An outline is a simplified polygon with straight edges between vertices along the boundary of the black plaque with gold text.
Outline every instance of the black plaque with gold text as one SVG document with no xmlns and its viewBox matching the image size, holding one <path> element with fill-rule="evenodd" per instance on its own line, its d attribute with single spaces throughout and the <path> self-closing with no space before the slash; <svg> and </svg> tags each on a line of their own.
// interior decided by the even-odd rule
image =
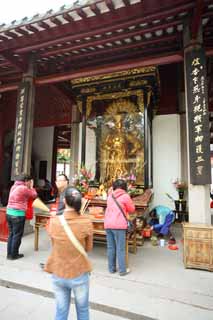
<svg viewBox="0 0 213 320">
<path fill-rule="evenodd" d="M 12 169 L 11 179 L 15 181 L 16 177 L 23 173 L 24 151 L 26 133 L 27 111 L 28 102 L 29 90 L 30 85 L 29 82 L 23 82 L 20 86 L 19 88 L 17 101 L 16 122 L 15 133 L 13 150 Z"/>
<path fill-rule="evenodd" d="M 207 86 L 206 69 L 206 62 L 205 53 L 203 48 L 195 48 L 191 51 L 185 53 L 187 90 L 188 118 L 189 147 L 190 167 L 190 183 L 196 185 L 203 185 L 211 183 L 210 149 L 210 138 L 209 123 L 208 100 Z"/>
</svg>

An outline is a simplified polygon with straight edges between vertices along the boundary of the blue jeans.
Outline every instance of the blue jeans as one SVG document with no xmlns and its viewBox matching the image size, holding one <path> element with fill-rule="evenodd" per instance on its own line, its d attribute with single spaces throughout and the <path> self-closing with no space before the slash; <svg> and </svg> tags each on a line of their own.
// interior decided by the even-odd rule
<svg viewBox="0 0 213 320">
<path fill-rule="evenodd" d="M 116 256 L 117 256 L 119 272 L 122 273 L 122 272 L 126 272 L 126 259 L 125 255 L 126 245 L 126 230 L 124 229 L 106 229 L 107 240 L 107 244 L 108 264 L 109 272 L 113 273 L 114 272 L 116 271 Z"/>
<path fill-rule="evenodd" d="M 25 220 L 25 216 L 15 216 L 7 214 L 6 217 L 8 225 L 9 233 L 9 235 L 7 245 L 7 256 L 16 257 L 19 253 L 19 247 L 20 247 L 23 234 L 24 230 Z"/>
<path fill-rule="evenodd" d="M 74 293 L 76 311 L 77 313 L 77 320 L 89 320 L 89 274 L 85 273 L 80 276 L 75 278 L 69 279 L 62 278 L 55 276 L 57 275 L 52 275 L 52 280 L 54 293 L 56 300 L 56 311 L 55 320 L 67 320 L 68 318 L 70 305 L 71 293 L 72 289 Z"/>
</svg>

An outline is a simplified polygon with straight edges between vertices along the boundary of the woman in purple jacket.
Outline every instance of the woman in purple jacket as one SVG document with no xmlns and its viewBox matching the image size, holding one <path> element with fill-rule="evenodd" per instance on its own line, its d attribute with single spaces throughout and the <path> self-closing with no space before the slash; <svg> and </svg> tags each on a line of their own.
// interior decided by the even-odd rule
<svg viewBox="0 0 213 320">
<path fill-rule="evenodd" d="M 121 207 L 128 220 L 129 214 L 135 212 L 135 207 L 132 200 L 126 191 L 127 189 L 127 184 L 125 180 L 121 179 L 117 179 L 113 184 L 113 192 L 108 196 L 104 222 L 104 228 L 106 229 L 107 241 L 107 247 L 108 261 L 109 273 L 116 273 L 116 257 L 117 255 L 119 273 L 121 276 L 125 275 L 129 273 L 129 269 L 126 268 L 125 254 L 127 222 L 121 210 L 114 199 L 115 198 Z"/>
<path fill-rule="evenodd" d="M 27 208 L 27 204 L 29 199 L 34 199 L 37 197 L 37 193 L 33 186 L 33 181 L 30 176 L 26 175 L 21 175 L 15 182 L 10 191 L 8 203 L 7 208 L 7 220 L 9 231 L 9 235 L 7 245 L 7 259 L 11 260 L 15 260 L 23 257 L 24 255 L 19 253 L 19 248 L 21 244 L 21 240 L 23 235 L 25 222 L 25 215 Z"/>
</svg>

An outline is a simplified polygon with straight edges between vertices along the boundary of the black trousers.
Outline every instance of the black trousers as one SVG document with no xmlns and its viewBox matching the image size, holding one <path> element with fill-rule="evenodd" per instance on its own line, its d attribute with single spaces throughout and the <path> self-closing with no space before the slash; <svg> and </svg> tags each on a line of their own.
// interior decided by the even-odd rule
<svg viewBox="0 0 213 320">
<path fill-rule="evenodd" d="M 23 234 L 24 230 L 25 220 L 25 216 L 18 216 L 8 215 L 7 213 L 7 220 L 9 231 L 9 235 L 7 245 L 7 256 L 16 257 L 19 253 L 19 247 L 20 247 Z"/>
</svg>

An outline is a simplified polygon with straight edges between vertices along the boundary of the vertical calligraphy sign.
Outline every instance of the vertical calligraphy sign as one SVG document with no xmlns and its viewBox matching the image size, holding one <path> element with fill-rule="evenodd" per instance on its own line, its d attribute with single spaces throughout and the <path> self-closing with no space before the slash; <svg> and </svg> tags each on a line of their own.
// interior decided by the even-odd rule
<svg viewBox="0 0 213 320">
<path fill-rule="evenodd" d="M 28 100 L 29 88 L 29 82 L 23 82 L 19 87 L 17 103 L 16 120 L 15 133 L 13 150 L 12 167 L 11 179 L 15 181 L 16 177 L 23 173 L 24 152 L 25 140 L 26 133 L 27 111 Z"/>
<path fill-rule="evenodd" d="M 205 53 L 203 48 L 194 48 L 192 51 L 186 52 L 185 56 L 186 70 L 187 92 L 188 115 L 189 147 L 190 171 L 190 183 L 196 185 L 203 185 L 211 183 L 210 149 L 210 139 L 209 122 L 208 101 L 206 67 Z"/>
</svg>

